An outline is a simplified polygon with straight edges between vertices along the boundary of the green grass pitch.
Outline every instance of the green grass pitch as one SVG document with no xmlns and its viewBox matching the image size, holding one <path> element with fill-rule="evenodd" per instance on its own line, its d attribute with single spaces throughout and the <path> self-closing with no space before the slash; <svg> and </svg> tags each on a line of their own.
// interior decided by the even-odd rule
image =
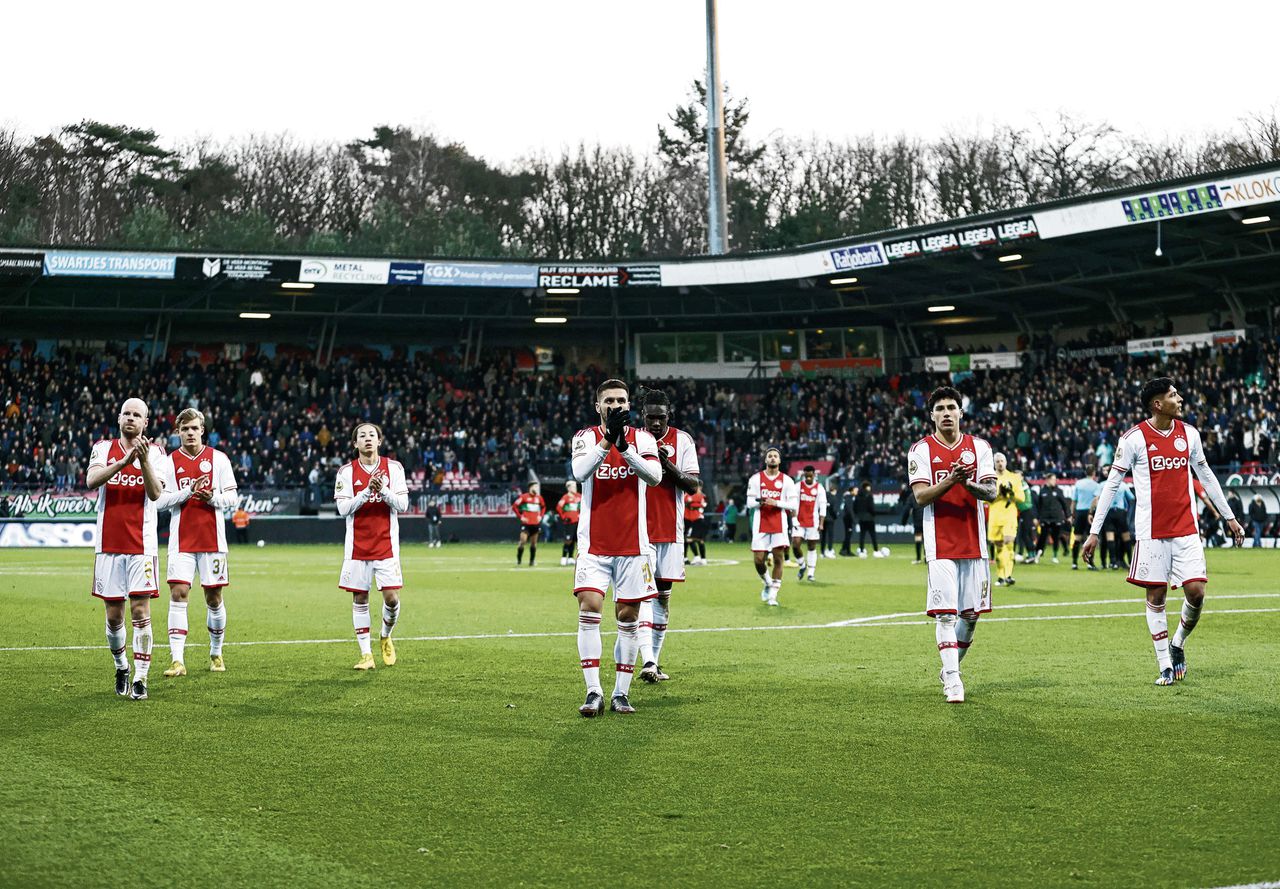
<svg viewBox="0 0 1280 889">
<path fill-rule="evenodd" d="M 676 591 L 663 661 L 673 681 L 634 689 L 635 716 L 582 720 L 570 569 L 557 567 L 559 545 L 543 545 L 537 569 L 515 569 L 513 546 L 459 545 L 433 551 L 414 544 L 406 553 L 398 666 L 357 674 L 348 595 L 335 588 L 341 551 L 333 547 L 276 546 L 233 550 L 226 674 L 209 674 L 202 602 L 192 599 L 186 678 L 167 680 L 166 597 L 154 601 L 155 655 L 150 701 L 116 699 L 100 603 L 88 596 L 90 552 L 0 549 L 0 821 L 2 886 L 807 886 L 1218 886 L 1280 878 L 1280 783 L 1273 770 L 1280 747 L 1280 552 L 1211 552 L 1207 610 L 1188 647 L 1190 675 L 1173 688 L 1159 688 L 1139 592 L 1117 572 L 1071 572 L 1068 565 L 1018 566 L 1016 588 L 996 590 L 996 611 L 981 622 L 964 670 L 969 702 L 943 704 L 932 626 L 922 622 L 923 570 L 901 546 L 886 560 L 822 560 L 812 586 L 786 573 L 779 609 L 763 607 L 746 548 L 719 545 Z M 611 685 L 612 615 L 606 616 L 604 685 Z"/>
</svg>

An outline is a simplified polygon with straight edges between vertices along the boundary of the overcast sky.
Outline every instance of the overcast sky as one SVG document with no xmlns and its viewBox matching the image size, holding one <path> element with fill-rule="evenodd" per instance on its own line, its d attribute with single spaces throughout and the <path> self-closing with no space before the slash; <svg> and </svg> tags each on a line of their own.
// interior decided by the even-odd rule
<svg viewBox="0 0 1280 889">
<path fill-rule="evenodd" d="M 656 128 L 705 68 L 705 0 L 542 0 L 538 2 L 285 2 L 229 0 L 216 4 L 137 2 L 118 4 L 48 1 L 6 3 L 4 52 L 0 54 L 0 123 L 30 136 L 85 118 L 157 129 L 167 141 L 287 130 L 306 140 L 351 140 L 383 122 L 423 126 L 495 162 L 585 141 L 652 149 Z M 1275 0 L 1205 4 L 1173 0 L 994 3 L 805 0 L 720 0 L 721 72 L 736 95 L 751 100 L 751 134 L 759 141 L 774 133 L 842 139 L 868 133 L 934 136 L 948 129 L 1033 124 L 1065 110 L 1111 122 L 1129 132 L 1154 136 L 1220 130 L 1280 100 L 1274 61 L 1280 6 Z"/>
</svg>

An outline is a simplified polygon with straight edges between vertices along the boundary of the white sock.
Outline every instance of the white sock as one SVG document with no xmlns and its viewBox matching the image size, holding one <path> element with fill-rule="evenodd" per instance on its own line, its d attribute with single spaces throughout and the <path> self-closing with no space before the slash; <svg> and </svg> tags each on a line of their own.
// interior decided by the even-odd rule
<svg viewBox="0 0 1280 889">
<path fill-rule="evenodd" d="M 602 646 L 600 627 L 602 617 L 601 613 L 580 611 L 578 617 L 578 648 L 584 679 L 588 692 L 593 690 L 602 692 L 599 675 Z"/>
<path fill-rule="evenodd" d="M 108 622 L 105 626 L 105 631 L 109 649 L 111 652 L 114 663 L 117 670 L 128 668 L 128 662 L 125 655 L 126 643 L 126 632 L 122 621 L 120 627 L 112 628 Z"/>
<path fill-rule="evenodd" d="M 215 609 L 207 608 L 207 624 L 210 640 L 210 656 L 221 656 L 226 624 L 226 608 L 224 599 Z"/>
<path fill-rule="evenodd" d="M 1182 607 L 1179 625 L 1173 636 L 1172 645 L 1179 648 L 1184 648 L 1186 640 L 1198 622 L 1204 604 L 1194 606 L 1188 601 L 1184 600 Z"/>
<path fill-rule="evenodd" d="M 368 603 L 352 603 L 353 623 L 359 648 L 362 655 L 371 655 L 370 629 L 371 623 Z"/>
<path fill-rule="evenodd" d="M 398 600 L 395 604 L 391 605 L 384 603 L 382 614 L 382 622 L 381 637 L 386 638 L 390 637 L 397 622 L 400 610 L 400 603 Z"/>
<path fill-rule="evenodd" d="M 132 641 L 134 665 L 134 680 L 146 681 L 149 671 L 153 639 L 150 616 L 143 619 L 133 621 L 134 632 Z"/>
<path fill-rule="evenodd" d="M 180 662 L 184 661 L 184 653 L 188 630 L 188 603 L 171 600 L 169 604 L 168 619 L 168 635 L 171 652 L 171 659 Z"/>
<path fill-rule="evenodd" d="M 654 600 L 646 600 L 641 603 L 639 609 L 638 635 L 639 641 L 639 658 L 642 666 L 649 663 L 656 663 L 653 647 L 653 640 Z"/>
<path fill-rule="evenodd" d="M 663 602 L 661 598 L 653 600 L 652 619 L 652 653 L 655 664 L 660 663 L 660 653 L 664 642 L 668 624 L 669 614 L 669 602 Z"/>
<path fill-rule="evenodd" d="M 955 615 L 944 614 L 937 616 L 935 625 L 937 645 L 942 663 L 944 678 L 957 678 L 959 673 L 959 659 L 956 629 L 957 619 Z"/>
<path fill-rule="evenodd" d="M 1154 606 L 1148 602 L 1146 606 L 1146 617 L 1155 650 L 1159 668 L 1161 670 L 1172 668 L 1172 664 L 1169 646 L 1165 605 Z"/>
<path fill-rule="evenodd" d="M 976 615 L 969 617 L 961 615 L 956 623 L 956 634 L 958 657 L 958 661 L 962 661 L 967 653 L 972 641 L 978 619 Z"/>
<path fill-rule="evenodd" d="M 617 626 L 618 633 L 615 647 L 616 679 L 612 695 L 628 694 L 633 676 L 635 663 L 639 647 L 638 623 L 618 621 Z"/>
<path fill-rule="evenodd" d="M 809 550 L 807 554 L 807 572 L 810 577 L 814 575 L 818 557 L 818 554 L 816 550 Z"/>
<path fill-rule="evenodd" d="M 770 601 L 776 601 L 782 585 L 781 579 L 774 579 L 769 582 L 769 597 Z"/>
</svg>

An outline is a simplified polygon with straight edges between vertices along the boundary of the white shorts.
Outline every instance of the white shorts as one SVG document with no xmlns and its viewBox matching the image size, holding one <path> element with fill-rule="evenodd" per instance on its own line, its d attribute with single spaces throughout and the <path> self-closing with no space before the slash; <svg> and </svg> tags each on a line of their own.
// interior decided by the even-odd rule
<svg viewBox="0 0 1280 889">
<path fill-rule="evenodd" d="M 612 585 L 612 597 L 614 602 L 636 602 L 655 598 L 658 594 L 654 579 L 654 554 L 652 550 L 647 554 L 632 556 L 603 556 L 580 554 L 575 565 L 574 594 L 584 591 L 593 591 L 605 594 Z"/>
<path fill-rule="evenodd" d="M 793 524 L 791 531 L 793 538 L 801 538 L 807 541 L 819 541 L 821 538 L 821 533 L 818 527 L 803 527 Z"/>
<path fill-rule="evenodd" d="M 1207 581 L 1207 569 L 1202 540 L 1194 534 L 1175 538 L 1143 540 L 1135 542 L 1128 582 L 1144 587 L 1156 587 L 1167 586 L 1174 590 L 1188 582 Z"/>
<path fill-rule="evenodd" d="M 973 613 L 978 614 L 991 612 L 990 573 L 988 559 L 936 559 L 928 562 L 927 615 Z"/>
<path fill-rule="evenodd" d="M 197 571 L 203 588 L 219 588 L 228 585 L 228 564 L 226 552 L 209 552 L 195 553 L 178 552 L 169 554 L 167 569 L 168 583 L 192 584 Z"/>
<path fill-rule="evenodd" d="M 751 548 L 753 552 L 768 552 L 778 548 L 786 548 L 790 547 L 790 541 L 786 533 L 782 532 L 776 533 L 769 533 L 753 532 Z"/>
<path fill-rule="evenodd" d="M 372 582 L 376 580 L 378 591 L 396 590 L 402 588 L 403 584 L 401 568 L 398 558 L 391 558 L 382 560 L 360 560 L 348 559 L 344 560 L 339 587 L 349 592 L 370 592 Z"/>
<path fill-rule="evenodd" d="M 159 563 L 158 557 L 138 554 L 96 553 L 95 560 L 92 596 L 109 601 L 120 601 L 126 598 L 155 598 L 159 596 L 158 585 Z"/>
<path fill-rule="evenodd" d="M 655 548 L 655 568 L 654 572 L 657 579 L 674 582 L 684 582 L 685 578 L 684 553 L 683 545 L 675 543 L 656 543 Z"/>
</svg>

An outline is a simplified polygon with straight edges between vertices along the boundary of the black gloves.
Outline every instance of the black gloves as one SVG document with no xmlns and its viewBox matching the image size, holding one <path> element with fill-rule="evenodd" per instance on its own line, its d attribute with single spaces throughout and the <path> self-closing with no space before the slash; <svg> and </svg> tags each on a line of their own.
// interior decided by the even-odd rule
<svg viewBox="0 0 1280 889">
<path fill-rule="evenodd" d="M 626 423 L 629 416 L 629 410 L 621 407 L 615 407 L 608 410 L 605 420 L 605 439 L 612 445 L 616 446 L 620 452 L 627 448 L 625 434 Z"/>
</svg>

